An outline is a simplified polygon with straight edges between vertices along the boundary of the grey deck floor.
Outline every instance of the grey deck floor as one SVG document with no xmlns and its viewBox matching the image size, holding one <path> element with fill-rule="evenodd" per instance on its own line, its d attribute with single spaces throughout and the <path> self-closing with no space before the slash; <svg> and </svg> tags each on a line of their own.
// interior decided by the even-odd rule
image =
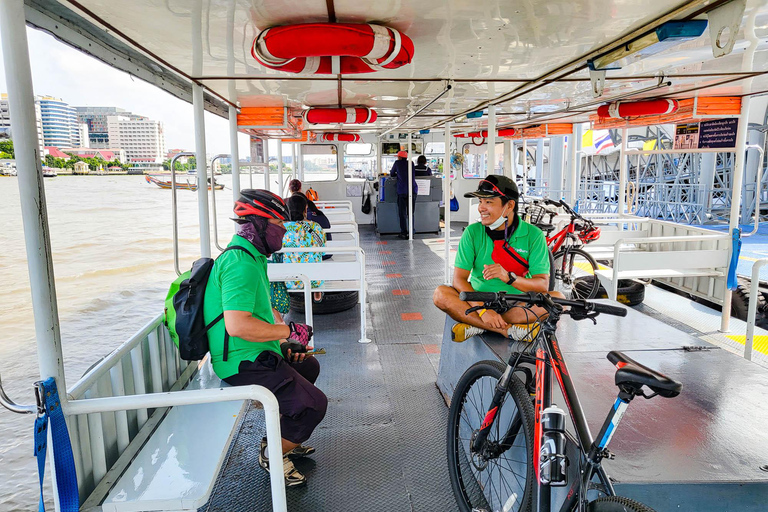
<svg viewBox="0 0 768 512">
<path fill-rule="evenodd" d="M 307 486 L 287 490 L 289 511 L 387 511 L 444 512 L 458 509 L 450 487 L 445 455 L 446 407 L 436 387 L 437 371 L 444 316 L 432 303 L 431 297 L 435 288 L 443 282 L 444 261 L 421 240 L 410 242 L 387 236 L 380 240 L 371 227 L 361 225 L 361 245 L 366 253 L 368 291 L 368 336 L 373 342 L 366 345 L 359 344 L 359 309 L 315 318 L 315 346 L 327 348 L 327 355 L 318 356 L 322 369 L 317 384 L 329 398 L 328 414 L 308 443 L 318 449 L 314 455 L 295 464 L 308 476 Z M 271 511 L 268 474 L 258 466 L 258 444 L 264 433 L 262 410 L 254 407 L 245 416 L 209 503 L 202 511 Z M 407 290 L 408 294 L 395 295 L 392 290 Z"/>
</svg>

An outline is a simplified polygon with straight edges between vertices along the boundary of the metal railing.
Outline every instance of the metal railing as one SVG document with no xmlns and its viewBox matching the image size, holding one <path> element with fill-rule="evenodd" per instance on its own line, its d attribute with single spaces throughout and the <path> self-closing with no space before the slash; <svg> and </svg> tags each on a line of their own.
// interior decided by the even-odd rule
<svg viewBox="0 0 768 512">
<path fill-rule="evenodd" d="M 759 279 L 760 269 L 768 263 L 768 258 L 764 258 L 758 260 L 753 263 L 751 278 L 749 301 L 748 305 L 747 322 L 744 355 L 745 359 L 752 361 L 753 344 L 757 306 L 757 298 L 759 291 Z"/>
</svg>

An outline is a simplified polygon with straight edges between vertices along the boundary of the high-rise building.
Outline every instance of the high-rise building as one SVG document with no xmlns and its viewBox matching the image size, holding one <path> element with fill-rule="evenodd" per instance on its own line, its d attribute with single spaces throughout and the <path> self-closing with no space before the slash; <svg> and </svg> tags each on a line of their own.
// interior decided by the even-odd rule
<svg viewBox="0 0 768 512">
<path fill-rule="evenodd" d="M 165 141 L 162 123 L 144 117 L 133 115 L 116 115 L 107 117 L 107 123 L 108 135 L 111 147 L 124 150 L 128 162 L 136 168 L 157 168 L 162 162 L 166 154 Z"/>
<path fill-rule="evenodd" d="M 107 117 L 110 116 L 121 115 L 131 117 L 140 117 L 132 114 L 124 109 L 115 107 L 92 107 L 75 107 L 79 123 L 87 124 L 89 136 L 89 142 L 83 145 L 91 148 L 102 149 L 111 147 L 108 134 Z"/>
<path fill-rule="evenodd" d="M 55 147 L 76 147 L 80 146 L 80 134 L 78 126 L 77 117 L 75 109 L 59 98 L 48 96 L 38 96 L 35 101 L 40 107 L 44 145 Z"/>
<path fill-rule="evenodd" d="M 6 130 L 10 131 L 11 122 L 9 102 L 6 92 L 5 93 L 0 94 L 0 130 Z M 41 116 L 40 105 L 36 103 L 35 105 L 36 123 L 38 138 L 39 154 L 42 159 L 44 146 L 42 120 Z M 13 139 L 13 134 L 11 133 L 11 139 Z"/>
</svg>

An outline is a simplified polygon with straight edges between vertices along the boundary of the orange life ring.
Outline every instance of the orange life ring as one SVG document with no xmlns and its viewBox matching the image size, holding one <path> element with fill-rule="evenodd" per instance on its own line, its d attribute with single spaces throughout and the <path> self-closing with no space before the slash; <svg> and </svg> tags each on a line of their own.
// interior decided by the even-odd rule
<svg viewBox="0 0 768 512">
<path fill-rule="evenodd" d="M 303 116 L 306 121 L 311 124 L 364 124 L 376 122 L 377 116 L 375 111 L 367 107 L 356 107 L 354 108 L 311 108 L 303 112 Z"/>
<path fill-rule="evenodd" d="M 414 53 L 414 45 L 409 37 L 392 28 L 371 24 L 337 23 L 308 23 L 274 27 L 262 31 L 254 40 L 251 51 L 253 57 L 263 65 L 269 68 L 294 73 L 323 74 L 344 74 L 367 73 L 385 69 L 394 69 L 410 63 Z"/>
<path fill-rule="evenodd" d="M 359 134 L 343 133 L 325 133 L 322 138 L 323 141 L 328 142 L 361 142 L 361 137 Z"/>
</svg>

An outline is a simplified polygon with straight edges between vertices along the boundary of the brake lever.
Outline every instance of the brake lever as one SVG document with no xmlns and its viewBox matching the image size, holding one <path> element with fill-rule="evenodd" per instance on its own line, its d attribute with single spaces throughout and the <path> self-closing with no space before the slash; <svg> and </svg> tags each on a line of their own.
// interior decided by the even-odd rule
<svg viewBox="0 0 768 512">
<path fill-rule="evenodd" d="M 579 311 L 572 309 L 571 312 L 571 318 L 575 320 L 575 321 L 579 321 L 587 319 L 592 320 L 596 326 L 596 317 L 600 315 L 597 312 Z"/>
<path fill-rule="evenodd" d="M 483 306 L 475 306 L 471 307 L 465 311 L 465 315 L 469 315 L 471 313 L 485 308 L 484 304 Z"/>
</svg>

